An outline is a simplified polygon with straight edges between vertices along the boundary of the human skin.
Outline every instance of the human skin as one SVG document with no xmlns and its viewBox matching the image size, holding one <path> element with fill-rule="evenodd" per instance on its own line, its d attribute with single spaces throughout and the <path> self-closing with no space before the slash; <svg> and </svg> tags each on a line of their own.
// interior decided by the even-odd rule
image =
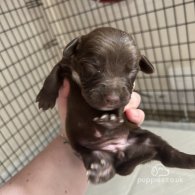
<svg viewBox="0 0 195 195">
<path fill-rule="evenodd" d="M 85 169 L 82 162 L 79 158 L 75 156 L 74 152 L 69 144 L 64 144 L 64 140 L 66 137 L 65 128 L 66 108 L 67 102 L 67 98 L 69 91 L 69 84 L 67 80 L 65 80 L 63 85 L 59 91 L 59 96 L 57 100 L 59 115 L 61 122 L 61 126 L 60 133 L 39 155 L 17 174 L 4 185 L 0 190 L 0 195 L 41 195 L 45 194 L 50 195 L 55 195 L 53 194 L 62 195 L 66 194 L 73 195 L 84 195 L 88 187 L 88 183 Z M 143 122 L 144 118 L 144 112 L 136 107 L 139 106 L 141 99 L 138 93 L 133 92 L 129 104 L 125 108 L 125 112 L 128 119 L 135 124 L 139 125 Z"/>
</svg>

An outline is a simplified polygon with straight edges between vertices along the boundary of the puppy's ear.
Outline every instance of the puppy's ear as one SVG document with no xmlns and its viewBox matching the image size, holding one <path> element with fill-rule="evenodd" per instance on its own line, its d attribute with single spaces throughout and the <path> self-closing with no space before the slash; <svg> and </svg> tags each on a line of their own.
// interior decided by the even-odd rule
<svg viewBox="0 0 195 195">
<path fill-rule="evenodd" d="M 70 67 L 71 56 L 75 53 L 79 40 L 79 38 L 75 38 L 66 46 L 63 52 L 63 57 L 60 62 L 57 63 L 51 71 L 50 73 L 44 82 L 43 86 L 38 95 L 37 96 L 36 100 L 39 104 L 39 108 L 41 108 L 44 110 L 46 110 L 55 106 L 55 103 L 58 96 L 58 92 L 63 83 L 64 79 L 64 78 L 68 78 L 68 77 L 71 73 Z"/>
<path fill-rule="evenodd" d="M 80 37 L 76 38 L 69 42 L 66 46 L 63 52 L 63 56 L 64 58 L 68 58 L 75 53 L 78 45 L 80 41 Z"/>
<path fill-rule="evenodd" d="M 154 67 L 151 63 L 146 57 L 142 55 L 139 63 L 140 69 L 141 71 L 148 74 L 152 74 L 154 71 Z"/>
</svg>

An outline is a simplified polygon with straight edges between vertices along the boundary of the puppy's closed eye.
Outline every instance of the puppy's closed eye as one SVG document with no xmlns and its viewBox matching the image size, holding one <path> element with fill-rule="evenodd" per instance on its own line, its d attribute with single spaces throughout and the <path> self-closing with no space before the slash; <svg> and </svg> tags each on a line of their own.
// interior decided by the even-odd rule
<svg viewBox="0 0 195 195">
<path fill-rule="evenodd" d="M 88 63 L 86 65 L 86 63 L 82 65 L 84 67 L 81 69 L 80 76 L 81 76 L 81 80 L 91 80 L 89 79 L 99 76 L 102 71 L 99 66 L 94 64 Z"/>
</svg>

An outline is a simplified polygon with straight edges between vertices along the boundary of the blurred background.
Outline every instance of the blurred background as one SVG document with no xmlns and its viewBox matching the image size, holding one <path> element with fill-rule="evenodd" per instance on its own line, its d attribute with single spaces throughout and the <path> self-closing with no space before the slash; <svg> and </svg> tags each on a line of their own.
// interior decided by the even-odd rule
<svg viewBox="0 0 195 195">
<path fill-rule="evenodd" d="M 146 55 L 154 65 L 157 71 L 152 75 L 143 75 L 140 71 L 136 84 L 136 90 L 140 92 L 142 96 L 142 101 L 141 108 L 146 112 L 146 120 L 144 125 L 177 128 L 178 125 L 184 129 L 194 129 L 195 115 L 195 6 L 194 0 L 146 0 L 125 0 L 121 1 L 103 0 L 99 1 L 87 0 L 80 1 L 76 0 L 2 0 L 0 8 L 0 101 L 0 181 L 1 185 L 15 174 L 31 160 L 57 135 L 59 128 L 58 114 L 55 109 L 44 112 L 38 110 L 35 100 L 37 94 L 42 86 L 44 80 L 52 68 L 61 58 L 63 49 L 67 43 L 76 37 L 87 33 L 97 27 L 105 26 L 109 26 L 121 29 L 132 34 L 142 54 Z"/>
</svg>

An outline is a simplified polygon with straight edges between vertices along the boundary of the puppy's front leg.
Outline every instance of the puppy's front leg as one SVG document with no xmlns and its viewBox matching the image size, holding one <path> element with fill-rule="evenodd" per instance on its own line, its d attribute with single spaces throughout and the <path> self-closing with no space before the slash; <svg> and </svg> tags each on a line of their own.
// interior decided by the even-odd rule
<svg viewBox="0 0 195 195">
<path fill-rule="evenodd" d="M 120 117 L 113 113 L 112 114 L 107 113 L 103 114 L 103 115 L 99 117 L 96 117 L 92 120 L 97 124 L 98 124 L 104 127 L 104 128 L 113 129 L 114 129 L 120 126 L 124 123 L 124 119 L 121 117 Z"/>
<path fill-rule="evenodd" d="M 62 61 L 60 61 L 52 70 L 49 75 L 44 82 L 43 86 L 38 95 L 37 94 L 36 102 L 40 103 L 39 104 L 39 108 L 41 108 L 44 110 L 46 110 L 55 106 L 55 103 L 58 96 L 58 92 L 63 83 L 63 81 L 66 76 L 67 73 L 68 75 L 68 68 L 64 65 Z"/>
</svg>

